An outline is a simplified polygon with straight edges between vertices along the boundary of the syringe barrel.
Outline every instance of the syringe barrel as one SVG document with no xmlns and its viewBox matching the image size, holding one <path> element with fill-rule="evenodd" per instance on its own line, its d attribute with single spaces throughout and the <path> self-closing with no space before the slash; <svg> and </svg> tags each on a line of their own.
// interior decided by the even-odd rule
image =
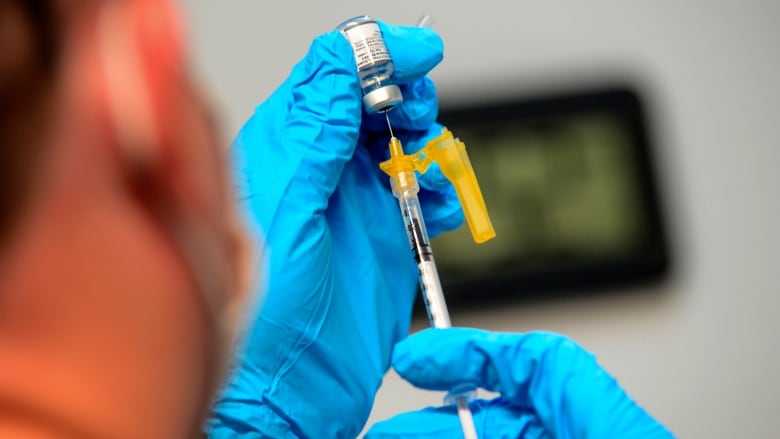
<svg viewBox="0 0 780 439">
<path fill-rule="evenodd" d="M 418 197 L 419 187 L 411 160 L 408 156 L 404 155 L 402 147 L 399 140 L 393 137 L 389 144 L 391 159 L 379 165 L 390 177 L 392 193 L 398 200 L 411 250 L 419 271 L 419 280 L 429 320 L 432 327 L 440 329 L 452 327 L 451 322 L 434 258 Z M 450 394 L 457 404 L 457 410 L 465 439 L 478 439 L 472 415 L 468 405 L 469 393 L 456 389 L 457 393 Z"/>
<path fill-rule="evenodd" d="M 419 271 L 419 280 L 430 323 L 434 328 L 451 328 L 451 321 L 444 297 L 430 242 L 418 199 L 415 192 L 407 191 L 399 194 L 399 205 L 404 221 L 411 250 Z"/>
<path fill-rule="evenodd" d="M 418 264 L 418 268 L 420 275 L 420 281 L 429 321 L 432 327 L 439 329 L 450 328 L 452 326 L 449 314 L 440 283 L 437 271 L 434 263 L 431 259 L 431 261 Z"/>
<path fill-rule="evenodd" d="M 393 194 L 398 200 L 411 250 L 419 272 L 420 285 L 431 325 L 436 328 L 451 328 L 451 323 L 428 235 L 418 197 L 419 187 L 413 165 L 410 157 L 404 155 L 402 146 L 399 140 L 393 136 L 389 144 L 391 159 L 381 164 L 382 169 L 389 175 Z"/>
</svg>

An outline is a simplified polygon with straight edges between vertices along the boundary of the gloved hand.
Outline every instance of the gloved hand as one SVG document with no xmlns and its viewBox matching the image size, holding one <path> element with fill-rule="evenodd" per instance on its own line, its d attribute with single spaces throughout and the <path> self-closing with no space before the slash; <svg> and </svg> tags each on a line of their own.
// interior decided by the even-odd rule
<svg viewBox="0 0 780 439">
<path fill-rule="evenodd" d="M 477 400 L 470 404 L 480 439 L 503 438 L 672 438 L 669 432 L 631 399 L 611 376 L 596 363 L 594 356 L 566 337 L 549 333 L 510 334 L 463 328 L 428 329 L 413 335 L 396 346 L 392 364 L 402 377 L 418 387 L 433 390 L 448 390 L 459 384 L 471 383 L 490 391 L 500 392 L 501 396 L 491 401 Z M 401 414 L 373 426 L 366 436 L 367 439 L 408 438 L 444 438 L 463 437 L 454 405 Z"/>
<path fill-rule="evenodd" d="M 239 352 L 235 372 L 217 402 L 212 418 L 206 427 L 210 438 L 241 437 L 356 437 L 368 416 L 377 390 L 389 366 L 393 345 L 408 334 L 418 277 L 396 199 L 391 194 L 387 177 L 377 166 L 387 155 L 388 133 L 384 115 L 367 116 L 362 109 L 362 99 L 353 52 L 345 37 L 335 30 L 315 39 L 306 57 L 293 70 L 289 78 L 260 106 L 238 135 L 234 147 L 240 188 L 249 217 L 266 241 L 266 300 Z M 393 26 L 379 23 L 395 66 L 394 80 L 401 85 L 405 103 L 389 112 L 395 133 L 409 152 L 420 148 L 441 130 L 437 124 L 438 106 L 432 82 L 424 75 L 443 58 L 442 41 L 431 29 Z M 428 172 L 420 181 L 423 212 L 432 235 L 458 226 L 464 221 L 455 192 L 436 170 Z"/>
</svg>

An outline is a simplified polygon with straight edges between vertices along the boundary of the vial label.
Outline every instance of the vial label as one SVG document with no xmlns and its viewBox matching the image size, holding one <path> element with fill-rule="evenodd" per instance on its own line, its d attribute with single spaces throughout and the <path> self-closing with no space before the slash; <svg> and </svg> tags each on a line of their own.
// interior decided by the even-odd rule
<svg viewBox="0 0 780 439">
<path fill-rule="evenodd" d="M 386 62 L 391 60 L 380 31 L 378 25 L 374 23 L 366 23 L 346 30 L 346 35 L 352 46 L 358 70 L 371 66 L 380 62 Z"/>
</svg>

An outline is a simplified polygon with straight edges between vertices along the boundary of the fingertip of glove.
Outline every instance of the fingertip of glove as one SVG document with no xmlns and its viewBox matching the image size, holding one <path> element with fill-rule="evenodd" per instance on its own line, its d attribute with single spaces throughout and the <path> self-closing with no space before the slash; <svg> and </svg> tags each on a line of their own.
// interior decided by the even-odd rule
<svg viewBox="0 0 780 439">
<path fill-rule="evenodd" d="M 465 221 L 465 216 L 461 208 L 454 209 L 450 214 L 438 219 L 434 222 L 432 222 L 429 232 L 430 237 L 434 238 L 444 233 L 457 229 L 463 225 Z"/>
<path fill-rule="evenodd" d="M 458 197 L 453 187 L 449 185 L 437 190 L 428 190 L 420 191 L 420 200 L 428 229 L 429 236 L 433 238 L 445 232 L 454 230 L 462 226 L 465 221 L 465 216 Z"/>
<path fill-rule="evenodd" d="M 378 21 L 382 33 L 394 64 L 394 79 L 400 83 L 406 83 L 423 76 L 437 65 L 443 58 L 444 48 L 442 39 L 435 31 L 427 27 L 399 26 Z"/>
</svg>

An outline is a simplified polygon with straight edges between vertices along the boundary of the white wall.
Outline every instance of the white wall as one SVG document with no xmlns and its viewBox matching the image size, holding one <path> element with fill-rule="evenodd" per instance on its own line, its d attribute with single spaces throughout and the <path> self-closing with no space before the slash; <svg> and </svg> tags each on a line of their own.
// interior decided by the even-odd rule
<svg viewBox="0 0 780 439">
<path fill-rule="evenodd" d="M 681 437 L 770 437 L 776 435 L 775 417 L 780 411 L 780 346 L 776 313 L 780 310 L 779 256 L 780 252 L 780 197 L 776 170 L 780 165 L 780 25 L 780 2 L 772 1 L 546 1 L 440 2 L 429 0 L 410 2 L 283 2 L 192 0 L 183 2 L 189 18 L 194 61 L 224 116 L 226 143 L 252 111 L 253 107 L 273 90 L 306 51 L 311 39 L 353 15 L 368 13 L 389 22 L 413 24 L 424 11 L 431 14 L 446 46 L 445 62 L 433 73 L 443 102 L 454 103 L 601 79 L 615 71 L 640 78 L 651 99 L 661 170 L 677 257 L 675 275 L 658 291 L 645 291 L 453 315 L 455 324 L 514 331 L 546 329 L 567 333 L 598 355 L 601 361 L 644 406 Z M 380 391 L 370 422 L 440 401 L 441 395 L 414 390 L 391 373 Z"/>
</svg>

